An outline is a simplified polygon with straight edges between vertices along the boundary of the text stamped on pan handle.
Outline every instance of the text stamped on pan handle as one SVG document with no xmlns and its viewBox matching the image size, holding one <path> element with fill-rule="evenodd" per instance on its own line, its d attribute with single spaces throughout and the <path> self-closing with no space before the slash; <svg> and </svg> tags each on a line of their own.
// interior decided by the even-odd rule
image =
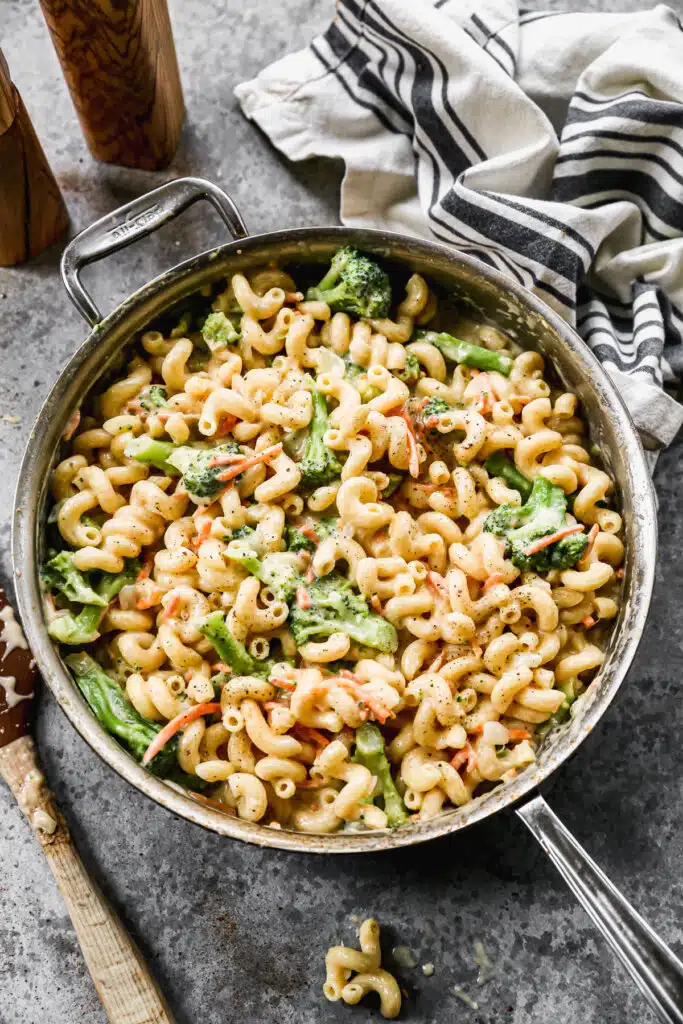
<svg viewBox="0 0 683 1024">
<path fill-rule="evenodd" d="M 540 795 L 517 809 L 518 814 L 542 846 L 568 885 L 627 970 L 663 1024 L 683 1024 L 683 964 L 619 892 L 571 834 Z"/>
<path fill-rule="evenodd" d="M 200 200 L 208 200 L 220 215 L 234 239 L 244 238 L 248 234 L 246 226 L 234 203 L 225 192 L 209 181 L 190 176 L 171 181 L 106 215 L 78 234 L 65 249 L 61 262 L 62 279 L 70 298 L 89 325 L 94 328 L 103 317 L 79 278 L 82 267 L 99 260 L 150 234 Z"/>
</svg>

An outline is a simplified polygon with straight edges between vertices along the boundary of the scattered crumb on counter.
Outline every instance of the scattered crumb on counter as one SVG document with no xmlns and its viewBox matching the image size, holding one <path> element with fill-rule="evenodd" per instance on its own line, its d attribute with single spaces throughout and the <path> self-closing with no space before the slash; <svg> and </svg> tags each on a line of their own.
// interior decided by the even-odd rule
<svg viewBox="0 0 683 1024">
<path fill-rule="evenodd" d="M 2 419 L 6 422 L 10 424 L 15 425 L 20 423 L 20 417 L 10 414 L 3 414 Z"/>
<path fill-rule="evenodd" d="M 475 1001 L 459 986 L 456 985 L 451 988 L 452 993 L 473 1010 L 478 1010 L 479 1004 Z"/>
<path fill-rule="evenodd" d="M 392 955 L 394 960 L 400 967 L 413 969 L 417 966 L 417 962 L 411 950 L 406 946 L 397 946 L 392 949 Z"/>
<path fill-rule="evenodd" d="M 477 980 L 477 985 L 484 985 L 490 978 L 494 971 L 493 965 L 487 954 L 483 944 L 480 940 L 474 940 L 474 959 L 479 968 Z"/>
<path fill-rule="evenodd" d="M 422 971 L 425 976 L 429 977 L 433 975 L 435 970 L 434 963 L 429 962 L 422 965 Z"/>
</svg>

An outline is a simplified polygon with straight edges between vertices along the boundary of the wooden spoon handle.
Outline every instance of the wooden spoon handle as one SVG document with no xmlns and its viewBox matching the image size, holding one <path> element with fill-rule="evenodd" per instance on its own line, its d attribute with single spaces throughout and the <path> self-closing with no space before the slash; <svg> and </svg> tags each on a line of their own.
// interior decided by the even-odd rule
<svg viewBox="0 0 683 1024">
<path fill-rule="evenodd" d="M 139 951 L 108 902 L 89 876 L 72 841 L 65 821 L 46 785 L 38 763 L 35 746 L 30 736 L 22 736 L 0 750 L 0 773 L 6 780 L 39 839 L 61 892 L 97 991 L 111 1024 L 173 1024 L 173 1017 Z"/>
</svg>

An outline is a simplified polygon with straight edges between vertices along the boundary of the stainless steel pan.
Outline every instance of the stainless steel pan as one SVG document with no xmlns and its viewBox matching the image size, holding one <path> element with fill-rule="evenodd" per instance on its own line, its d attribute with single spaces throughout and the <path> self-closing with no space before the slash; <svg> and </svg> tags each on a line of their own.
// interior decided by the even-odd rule
<svg viewBox="0 0 683 1024">
<path fill-rule="evenodd" d="M 683 966 L 620 895 L 534 790 L 574 752 L 611 703 L 632 661 L 644 627 L 653 584 L 656 549 L 656 514 L 652 485 L 640 443 L 620 397 L 599 363 L 571 328 L 530 292 L 481 262 L 445 246 L 389 232 L 331 227 L 297 229 L 250 236 L 230 197 L 207 181 L 186 177 L 169 183 L 98 220 L 70 243 L 61 261 L 65 289 L 93 330 L 65 368 L 43 406 L 30 436 L 20 474 L 14 508 L 13 551 L 19 604 L 27 634 L 45 680 L 76 729 L 106 762 L 144 794 L 179 815 L 218 833 L 263 846 L 317 853 L 369 852 L 414 844 L 460 830 L 515 803 L 518 814 L 542 845 L 663 1021 L 683 1023 Z M 58 451 L 65 424 L 98 378 L 115 364 L 124 346 L 151 320 L 206 284 L 234 272 L 269 263 L 323 263 L 339 245 L 348 243 L 423 275 L 473 304 L 481 313 L 551 360 L 567 387 L 579 395 L 593 435 L 618 486 L 624 516 L 626 556 L 622 607 L 602 667 L 569 725 L 545 742 L 536 763 L 513 780 L 466 806 L 388 833 L 313 835 L 273 830 L 225 815 L 145 772 L 97 723 L 63 665 L 46 632 L 38 580 L 49 473 Z M 220 214 L 234 240 L 179 264 L 139 290 L 104 318 L 79 280 L 80 269 L 151 233 L 199 199 L 208 200 Z"/>
</svg>

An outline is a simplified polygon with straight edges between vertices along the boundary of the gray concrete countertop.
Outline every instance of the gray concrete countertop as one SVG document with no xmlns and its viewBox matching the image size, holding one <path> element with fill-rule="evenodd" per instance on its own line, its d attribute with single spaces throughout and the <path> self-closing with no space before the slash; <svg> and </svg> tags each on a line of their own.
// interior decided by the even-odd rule
<svg viewBox="0 0 683 1024">
<path fill-rule="evenodd" d="M 121 912 L 183 1024 L 361 1022 L 379 1017 L 376 1009 L 327 1004 L 322 995 L 324 949 L 331 943 L 355 938 L 355 917 L 373 913 L 382 924 L 387 947 L 408 945 L 420 963 L 434 962 L 435 973 L 427 979 L 419 968 L 398 971 L 409 994 L 402 1019 L 425 1024 L 454 1020 L 479 1024 L 652 1024 L 654 1017 L 525 829 L 511 814 L 497 817 L 460 836 L 388 855 L 321 859 L 256 849 L 210 835 L 154 806 L 117 777 L 78 737 L 47 692 L 42 694 L 38 722 L 39 743 L 46 769 L 85 860 Z M 171 9 L 189 116 L 173 166 L 161 173 L 136 172 L 95 163 L 88 154 L 36 0 L 2 0 L 1 45 L 67 200 L 75 230 L 153 186 L 185 173 L 207 176 L 231 192 L 252 231 L 336 222 L 339 168 L 319 160 L 289 166 L 238 112 L 231 88 L 324 27 L 331 15 L 331 0 L 250 0 L 171 0 Z M 683 837 L 680 832 L 682 703 L 678 694 L 681 665 L 683 445 L 679 440 L 662 456 L 657 470 L 661 539 L 655 598 L 642 647 L 618 700 L 549 790 L 549 801 L 617 885 L 680 955 L 683 950 Z M 6 789 L 0 789 L 0 1024 L 92 1024 L 105 1021 L 67 916 L 41 851 Z M 26 266 L 0 272 L 1 409 L 0 428 L 0 576 L 10 581 L 9 538 L 11 501 L 25 436 L 55 376 L 86 332 L 59 283 L 59 247 Z M 195 209 L 156 235 L 86 274 L 98 301 L 106 310 L 148 278 L 222 237 L 220 223 L 207 209 Z M 478 988 L 472 946 L 480 938 L 497 968 L 492 981 Z M 640 8 L 640 0 L 590 0 L 592 9 Z M 460 984 L 481 1004 L 478 1012 L 463 1005 L 450 991 Z"/>
</svg>

